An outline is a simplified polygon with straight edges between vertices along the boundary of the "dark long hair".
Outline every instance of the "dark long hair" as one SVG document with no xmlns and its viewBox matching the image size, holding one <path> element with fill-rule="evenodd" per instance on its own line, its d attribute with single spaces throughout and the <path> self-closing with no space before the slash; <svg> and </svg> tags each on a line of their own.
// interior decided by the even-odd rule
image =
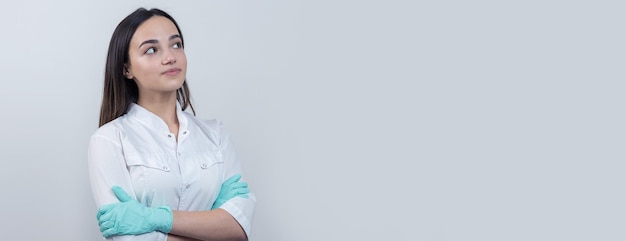
<svg viewBox="0 0 626 241">
<path fill-rule="evenodd" d="M 163 11 L 155 8 L 148 10 L 144 8 L 139 8 L 121 21 L 113 32 L 109 46 L 106 62 L 104 81 L 104 89 L 101 106 L 99 127 L 125 114 L 132 103 L 136 103 L 138 99 L 138 88 L 135 82 L 126 78 L 124 74 L 124 66 L 129 62 L 129 47 L 131 39 L 139 26 L 148 19 L 154 16 L 160 16 L 168 18 L 176 27 L 179 33 L 181 39 L 181 43 L 184 47 L 184 42 L 183 35 L 177 23 L 170 15 Z M 191 103 L 191 98 L 186 79 L 181 87 L 177 91 L 176 97 L 181 106 L 182 110 L 186 110 L 189 106 L 195 116 L 195 111 Z"/>
</svg>

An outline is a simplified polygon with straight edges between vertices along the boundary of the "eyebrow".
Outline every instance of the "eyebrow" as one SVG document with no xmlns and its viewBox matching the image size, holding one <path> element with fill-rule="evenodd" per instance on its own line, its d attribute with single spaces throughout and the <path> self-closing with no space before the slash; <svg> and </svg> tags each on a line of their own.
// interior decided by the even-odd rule
<svg viewBox="0 0 626 241">
<path fill-rule="evenodd" d="M 143 42 L 139 45 L 139 48 L 145 44 L 151 44 L 158 43 L 159 41 L 155 39 L 149 39 L 151 40 L 147 40 Z M 177 38 L 181 38 L 180 35 L 176 34 L 174 35 L 173 35 L 169 37 L 169 41 L 170 41 Z"/>
</svg>

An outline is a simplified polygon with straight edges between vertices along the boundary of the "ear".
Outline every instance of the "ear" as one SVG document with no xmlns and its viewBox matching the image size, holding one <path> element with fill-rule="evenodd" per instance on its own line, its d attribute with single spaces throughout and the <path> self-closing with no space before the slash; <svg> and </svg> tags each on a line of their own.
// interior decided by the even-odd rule
<svg viewBox="0 0 626 241">
<path fill-rule="evenodd" d="M 124 76 L 128 79 L 133 79 L 134 77 L 134 76 L 130 70 L 129 66 L 126 63 L 123 68 L 123 72 Z"/>
</svg>

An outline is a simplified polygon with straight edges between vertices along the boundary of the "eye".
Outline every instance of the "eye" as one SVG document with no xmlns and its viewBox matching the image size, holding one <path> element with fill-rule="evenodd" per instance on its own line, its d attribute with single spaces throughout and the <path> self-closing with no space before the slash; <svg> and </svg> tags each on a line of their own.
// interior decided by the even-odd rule
<svg viewBox="0 0 626 241">
<path fill-rule="evenodd" d="M 173 48 L 177 49 L 182 47 L 182 44 L 179 42 L 178 42 L 174 44 L 173 47 Z"/>
<path fill-rule="evenodd" d="M 154 54 L 156 51 L 157 50 L 153 47 L 148 48 L 145 52 L 145 54 Z"/>
</svg>

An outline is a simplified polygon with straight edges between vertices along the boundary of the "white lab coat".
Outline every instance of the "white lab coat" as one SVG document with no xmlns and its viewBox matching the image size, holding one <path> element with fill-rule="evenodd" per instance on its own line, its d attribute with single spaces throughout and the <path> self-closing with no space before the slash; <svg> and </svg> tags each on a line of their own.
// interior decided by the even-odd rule
<svg viewBox="0 0 626 241">
<path fill-rule="evenodd" d="M 177 114 L 179 121 L 178 142 L 163 120 L 146 109 L 136 104 L 132 104 L 128 113 L 102 126 L 91 136 L 88 153 L 88 164 L 92 191 L 97 207 L 107 204 L 119 202 L 111 190 L 111 186 L 118 185 L 141 203 L 149 207 L 168 206 L 173 210 L 196 211 L 209 210 L 217 197 L 222 183 L 234 174 L 241 173 L 241 164 L 235 154 L 235 150 L 230 138 L 218 120 L 202 121 L 182 110 L 177 102 Z M 256 199 L 251 192 L 248 198 L 233 198 L 220 207 L 232 215 L 243 228 L 249 237 Z M 117 241 L 167 240 L 167 235 L 159 232 L 152 232 L 147 234 L 132 236 L 115 236 L 110 239 Z"/>
</svg>

